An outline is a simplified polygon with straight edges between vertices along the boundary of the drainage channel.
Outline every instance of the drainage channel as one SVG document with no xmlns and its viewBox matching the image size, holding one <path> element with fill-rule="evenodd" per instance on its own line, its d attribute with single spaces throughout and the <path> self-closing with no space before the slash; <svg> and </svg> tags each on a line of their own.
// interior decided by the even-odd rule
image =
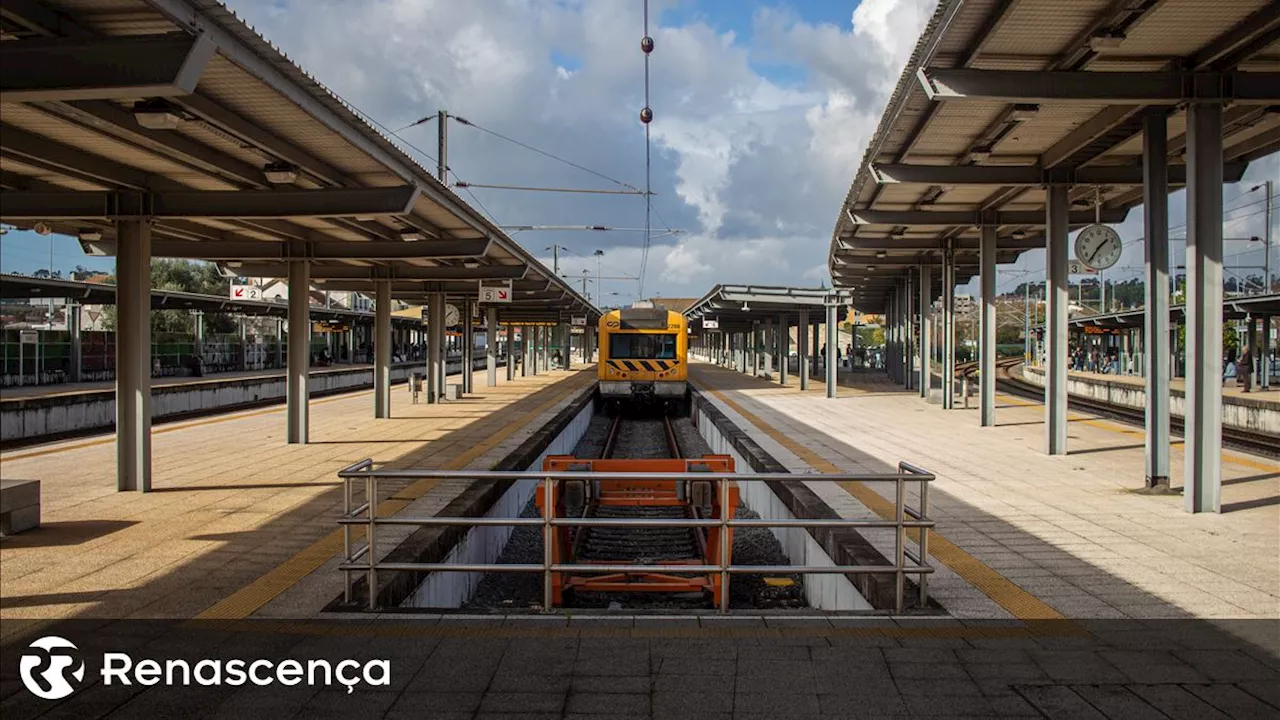
<svg viewBox="0 0 1280 720">
<path fill-rule="evenodd" d="M 711 454 L 731 455 L 737 473 L 778 473 L 778 481 L 741 482 L 736 518 L 839 519 L 839 515 L 731 421 L 710 400 L 695 390 L 691 417 L 674 419 L 666 432 L 660 419 L 623 423 L 614 454 L 622 458 L 665 457 L 673 441 L 686 459 Z M 473 573 L 400 571 L 379 574 L 378 606 L 405 613 L 446 611 L 527 613 L 542 610 L 542 575 L 516 572 Z M 889 566 L 884 573 L 838 574 L 745 574 L 733 576 L 729 596 L 729 610 L 769 612 L 876 612 L 892 609 L 894 574 Z M 732 553 L 736 565 L 784 566 L 893 565 L 851 527 L 739 527 L 734 534 Z M 542 562 L 543 542 L 540 527 L 484 526 L 423 526 L 385 556 L 388 563 L 526 564 Z M 589 389 L 494 468 L 500 470 L 540 470 L 547 455 L 604 458 L 615 420 L 595 412 Z M 536 479 L 476 482 L 441 511 L 442 516 L 475 517 L 540 517 L 535 505 Z M 712 603 L 701 593 L 579 592 L 569 598 L 564 610 L 657 612 L 714 610 Z M 332 610 L 353 610 L 338 598 L 328 606 Z M 367 597 L 367 587 L 358 587 L 358 594 Z"/>
</svg>

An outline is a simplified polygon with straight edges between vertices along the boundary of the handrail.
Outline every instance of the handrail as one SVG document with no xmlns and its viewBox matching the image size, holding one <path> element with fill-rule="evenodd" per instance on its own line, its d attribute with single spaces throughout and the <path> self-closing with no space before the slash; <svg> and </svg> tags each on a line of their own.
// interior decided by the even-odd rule
<svg viewBox="0 0 1280 720">
<path fill-rule="evenodd" d="M 378 516 L 378 480 L 383 479 L 419 479 L 483 481 L 502 480 L 536 480 L 542 482 L 545 508 L 553 508 L 552 480 L 619 480 L 654 479 L 654 473 L 632 472 L 451 471 L 408 469 L 378 469 L 369 457 L 338 470 L 344 489 L 344 513 L 338 521 L 344 532 L 344 558 L 338 569 L 346 574 L 345 602 L 352 603 L 354 572 L 364 572 L 369 589 L 368 609 L 377 609 L 377 572 L 539 572 L 543 574 L 543 612 L 551 612 L 552 573 L 621 573 L 642 571 L 674 574 L 719 573 L 721 581 L 721 612 L 727 611 L 729 576 L 748 574 L 863 574 L 888 573 L 895 574 L 895 613 L 904 610 L 906 575 L 917 576 L 920 606 L 928 605 L 928 576 L 936 570 L 928 562 L 928 533 L 937 524 L 928 517 L 928 488 L 936 475 L 914 464 L 900 461 L 894 473 L 844 473 L 801 475 L 772 473 L 690 472 L 661 474 L 662 479 L 717 483 L 722 507 L 728 507 L 730 482 L 782 481 L 891 483 L 895 485 L 894 516 L 886 519 L 730 518 L 727 512 L 717 519 L 555 517 L 552 511 L 539 518 L 497 517 Z M 556 527 L 687 527 L 719 527 L 724 538 L 729 530 L 736 527 L 831 528 L 837 527 L 891 529 L 895 532 L 894 560 L 891 565 L 773 566 L 733 565 L 730 560 L 729 543 L 721 543 L 719 563 L 703 565 L 677 564 L 578 564 L 553 562 L 551 549 Z M 377 527 L 382 526 L 481 526 L 542 527 L 544 550 L 543 562 L 526 564 L 385 562 L 377 559 Z M 905 483 L 919 483 L 919 508 L 906 505 Z M 363 546 L 352 548 L 352 529 L 355 525 L 366 528 Z M 918 554 L 905 547 L 909 531 L 916 532 Z M 356 486 L 363 484 L 365 497 L 356 505 Z"/>
</svg>

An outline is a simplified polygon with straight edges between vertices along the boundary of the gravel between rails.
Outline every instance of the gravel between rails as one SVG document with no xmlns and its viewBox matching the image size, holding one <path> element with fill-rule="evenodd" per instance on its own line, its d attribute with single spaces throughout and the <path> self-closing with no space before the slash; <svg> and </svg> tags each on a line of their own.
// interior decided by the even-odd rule
<svg viewBox="0 0 1280 720">
<path fill-rule="evenodd" d="M 476 592 L 462 608 L 474 610 L 526 609 L 540 607 L 542 596 L 542 575 L 537 573 L 490 573 L 481 580 Z M 781 609 L 806 608 L 802 575 L 770 576 L 776 583 L 770 584 L 760 575 L 737 575 L 730 582 L 730 609 Z M 711 608 L 710 599 L 699 593 L 682 595 L 658 593 L 576 593 L 567 607 L 628 610 L 682 610 Z M 742 565 L 788 565 L 789 561 L 777 540 L 768 528 L 738 528 L 734 533 L 733 562 Z M 666 442 L 661 419 L 626 420 L 619 439 L 617 453 L 621 458 L 666 457 Z M 534 527 L 518 527 L 513 532 L 497 563 L 541 563 L 543 556 L 542 530 Z M 612 420 L 600 415 L 592 418 L 590 426 L 573 453 L 578 457 L 599 458 Z M 697 457 L 711 452 L 709 447 L 687 417 L 674 420 L 674 429 L 685 457 Z M 735 515 L 742 518 L 759 518 L 758 514 L 740 504 Z M 522 511 L 521 517 L 538 517 L 535 503 L 531 500 Z"/>
</svg>

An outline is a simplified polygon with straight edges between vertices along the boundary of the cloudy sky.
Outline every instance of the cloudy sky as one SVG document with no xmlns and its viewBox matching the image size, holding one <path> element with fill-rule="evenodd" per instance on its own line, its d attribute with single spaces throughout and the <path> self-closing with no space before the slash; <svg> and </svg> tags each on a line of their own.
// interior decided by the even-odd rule
<svg viewBox="0 0 1280 720">
<path fill-rule="evenodd" d="M 632 301 L 642 285 L 645 296 L 698 296 L 718 281 L 815 285 L 826 280 L 826 254 L 837 211 L 894 84 L 934 4 L 932 0 L 801 0 L 650 0 L 650 33 L 655 39 L 650 86 L 654 239 L 645 262 L 642 232 L 519 232 L 515 237 L 550 265 L 553 245 L 558 245 L 560 272 L 578 280 L 587 270 L 589 294 L 607 304 Z M 638 114 L 644 103 L 642 0 L 228 0 L 229 6 L 327 86 L 386 128 L 397 129 L 444 108 L 474 124 L 450 123 L 448 160 L 454 179 L 476 183 L 603 189 L 645 186 L 645 140 Z M 644 227 L 644 201 L 638 196 L 558 194 L 479 189 L 462 195 L 502 225 L 603 225 L 621 228 Z M 17 245 L 13 232 L 3 242 L 5 269 L 26 270 L 48 265 L 47 239 Z M 421 162 L 435 167 L 435 121 L 399 132 L 403 141 L 421 149 Z M 1038 251 L 1001 273 L 1000 285 L 1011 290 L 1027 272 L 1044 268 Z M 55 266 L 68 268 L 83 260 L 73 239 L 54 242 Z M 1228 227 L 1228 236 L 1262 234 L 1261 215 L 1254 213 Z M 504 135 L 597 172 L 600 178 L 497 137 Z M 1274 156 L 1250 169 L 1247 181 L 1280 176 Z M 1261 192 L 1232 199 L 1251 185 L 1227 188 L 1228 208 L 1261 199 Z M 1129 242 L 1141 237 L 1140 212 L 1120 229 Z M 1140 242 L 1131 242 L 1121 266 L 1141 264 Z M 1181 225 L 1181 195 L 1171 199 L 1172 226 Z M 596 250 L 602 250 L 600 287 L 596 287 Z M 1228 242 L 1227 255 L 1250 248 Z M 1260 265 L 1261 252 L 1243 259 Z M 1261 209 L 1257 204 L 1238 211 L 1242 215 Z M 666 227 L 684 232 L 662 237 Z"/>
</svg>

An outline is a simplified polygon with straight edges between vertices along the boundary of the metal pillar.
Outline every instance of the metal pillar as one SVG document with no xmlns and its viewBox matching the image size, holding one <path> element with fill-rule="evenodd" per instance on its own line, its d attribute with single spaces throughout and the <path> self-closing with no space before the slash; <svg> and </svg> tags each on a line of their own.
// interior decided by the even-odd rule
<svg viewBox="0 0 1280 720">
<path fill-rule="evenodd" d="M 932 274 L 929 263 L 924 263 L 919 266 L 919 283 L 920 345 L 919 390 L 921 397 L 928 398 L 932 383 L 931 372 L 931 348 L 932 332 L 930 315 L 932 302 L 931 295 Z"/>
<path fill-rule="evenodd" d="M 837 313 L 838 306 L 833 302 L 826 305 L 826 334 L 827 338 L 825 363 L 826 371 L 826 398 L 835 398 L 837 394 L 837 386 L 838 382 L 837 373 L 836 349 L 838 342 Z"/>
<path fill-rule="evenodd" d="M 914 320 L 915 302 L 914 283 L 919 279 L 909 272 L 903 288 L 903 322 L 904 344 L 903 354 L 904 370 L 904 384 L 906 389 L 913 390 L 917 379 L 914 362 L 915 340 L 914 332 L 915 326 Z"/>
<path fill-rule="evenodd" d="M 506 373 L 506 378 L 509 382 L 514 380 L 515 376 L 516 357 L 514 353 L 515 343 L 514 344 L 515 330 L 515 326 L 509 323 L 506 327 L 505 357 Z"/>
<path fill-rule="evenodd" d="M 807 391 L 809 386 L 810 362 L 810 352 L 808 339 L 809 327 L 809 311 L 800 311 L 799 316 L 799 322 L 797 334 L 797 343 L 798 361 L 797 372 L 799 376 L 801 391 Z"/>
<path fill-rule="evenodd" d="M 1046 361 L 1044 394 L 1045 402 L 1046 453 L 1052 455 L 1066 455 L 1067 415 L 1066 370 L 1067 366 L 1068 248 L 1068 214 L 1069 204 L 1067 185 L 1052 185 L 1047 192 L 1046 217 L 1046 316 L 1045 329 Z"/>
<path fill-rule="evenodd" d="M 942 406 L 945 410 L 954 408 L 955 342 L 955 307 L 954 298 L 955 276 L 954 252 L 952 241 L 948 239 L 946 250 L 944 251 L 942 298 L 943 311 L 941 344 L 942 348 Z"/>
<path fill-rule="evenodd" d="M 427 298 L 427 305 L 428 313 L 427 322 L 426 395 L 426 403 L 435 403 L 440 401 L 443 389 L 440 383 L 444 337 L 442 318 L 444 314 L 444 296 L 439 293 L 430 293 Z"/>
<path fill-rule="evenodd" d="M 1184 501 L 1187 512 L 1220 512 L 1223 331 L 1222 312 L 1223 202 L 1222 105 L 1215 103 L 1191 103 L 1187 109 L 1187 223 L 1186 265 L 1187 275 L 1186 310 L 1186 388 Z"/>
<path fill-rule="evenodd" d="M 1145 422 L 1146 488 L 1168 488 L 1170 468 L 1170 363 L 1171 351 L 1168 217 L 1167 109 L 1149 109 L 1144 118 L 1144 194 L 1145 316 L 1143 346 L 1143 358 L 1145 374 Z"/>
<path fill-rule="evenodd" d="M 493 387 L 497 385 L 497 360 L 498 332 L 496 316 L 496 308 L 490 306 L 486 311 L 486 368 L 487 372 L 486 379 L 486 387 Z"/>
<path fill-rule="evenodd" d="M 981 301 L 982 306 L 980 348 L 980 413 L 981 427 L 995 426 L 996 320 L 996 264 L 997 238 L 995 226 L 983 225 L 981 229 L 980 269 Z"/>
<path fill-rule="evenodd" d="M 788 378 L 788 368 L 790 348 L 789 327 L 787 316 L 784 314 L 780 314 L 776 326 L 776 332 L 778 353 L 779 383 L 786 386 Z"/>
<path fill-rule="evenodd" d="M 520 374 L 523 378 L 528 375 L 532 357 L 532 347 L 531 326 L 521 326 L 521 355 L 523 356 L 520 365 Z"/>
<path fill-rule="evenodd" d="M 70 345 L 70 353 L 69 382 L 77 382 L 81 379 L 82 369 L 81 314 L 81 305 L 69 302 L 66 308 Z"/>
<path fill-rule="evenodd" d="M 776 346 L 773 319 L 770 317 L 765 319 L 762 334 L 762 350 L 765 376 L 772 379 L 774 360 L 776 352 Z"/>
<path fill-rule="evenodd" d="M 288 346 L 287 393 L 287 442 L 293 444 L 307 444 L 309 434 L 309 368 L 311 356 L 310 346 L 312 328 L 310 314 L 310 266 L 307 260 L 291 260 L 289 264 L 288 293 L 289 308 L 288 325 L 289 340 Z"/>
<path fill-rule="evenodd" d="M 276 360 L 275 364 L 276 368 L 284 368 L 284 357 L 283 357 L 285 341 L 285 335 L 284 331 L 285 323 L 283 319 L 277 318 L 276 321 Z M 200 351 L 203 356 L 203 341 L 201 340 L 198 345 Z"/>
<path fill-rule="evenodd" d="M 1259 356 L 1259 370 L 1260 374 L 1259 387 L 1264 390 L 1269 389 L 1271 365 L 1270 359 L 1271 347 L 1270 338 L 1272 317 L 1268 315 L 1262 316 Z"/>
<path fill-rule="evenodd" d="M 391 280 L 377 280 L 375 288 L 375 303 L 374 380 L 375 418 L 383 419 L 391 417 L 391 393 L 390 370 L 393 350 L 392 343 L 391 310 Z"/>
<path fill-rule="evenodd" d="M 118 221 L 116 360 L 117 490 L 122 491 L 135 490 L 147 493 L 151 488 L 151 363 L 150 299 L 151 225 L 147 219 Z"/>
<path fill-rule="evenodd" d="M 460 376 L 463 393 L 470 393 L 474 392 L 473 384 L 474 380 L 474 351 L 475 345 L 473 312 L 475 307 L 475 301 L 470 299 L 464 299 L 461 310 L 462 320 L 462 363 Z"/>
</svg>

